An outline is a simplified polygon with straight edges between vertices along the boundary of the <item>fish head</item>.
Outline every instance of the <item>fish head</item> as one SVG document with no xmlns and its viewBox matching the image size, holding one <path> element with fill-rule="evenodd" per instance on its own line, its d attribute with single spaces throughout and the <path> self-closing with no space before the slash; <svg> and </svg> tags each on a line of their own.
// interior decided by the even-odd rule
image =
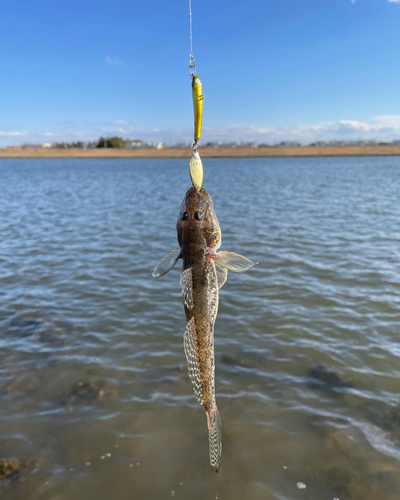
<svg viewBox="0 0 400 500">
<path fill-rule="evenodd" d="M 207 247 L 217 251 L 221 244 L 221 232 L 218 220 L 215 213 L 212 200 L 207 191 L 202 187 L 199 192 L 192 186 L 187 192 L 181 206 L 181 209 L 178 217 L 177 228 L 178 240 L 181 248 L 185 242 L 192 241 L 200 244 L 205 241 Z"/>
</svg>

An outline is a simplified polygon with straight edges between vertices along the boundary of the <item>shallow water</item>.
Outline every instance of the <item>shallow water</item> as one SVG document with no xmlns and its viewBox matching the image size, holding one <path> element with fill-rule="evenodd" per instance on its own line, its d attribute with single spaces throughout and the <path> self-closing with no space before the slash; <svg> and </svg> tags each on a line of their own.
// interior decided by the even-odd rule
<svg viewBox="0 0 400 500">
<path fill-rule="evenodd" d="M 143 499 L 316 500 L 396 500 L 400 497 L 400 350 L 398 341 L 400 316 L 400 158 L 205 159 L 205 185 L 212 196 L 223 234 L 222 249 L 241 253 L 261 264 L 242 275 L 231 273 L 222 289 L 216 328 L 217 399 L 223 425 L 223 452 L 220 472 L 216 475 L 208 463 L 208 446 L 204 410 L 195 403 L 185 366 L 182 339 L 185 324 L 177 269 L 157 281 L 149 273 L 163 255 L 177 247 L 175 226 L 180 204 L 188 185 L 187 160 L 0 160 L 0 458 L 26 460 L 22 472 L 0 483 L 0 497 L 9 500 Z"/>
</svg>

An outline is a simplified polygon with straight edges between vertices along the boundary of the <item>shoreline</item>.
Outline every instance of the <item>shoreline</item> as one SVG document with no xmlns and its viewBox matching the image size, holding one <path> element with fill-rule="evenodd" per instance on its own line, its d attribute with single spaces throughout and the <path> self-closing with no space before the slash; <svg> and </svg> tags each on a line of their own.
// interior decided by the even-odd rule
<svg viewBox="0 0 400 500">
<path fill-rule="evenodd" d="M 277 157 L 319 157 L 342 156 L 400 156 L 400 145 L 378 145 L 376 146 L 335 146 L 315 147 L 309 146 L 288 148 L 282 147 L 240 148 L 215 148 L 199 147 L 199 152 L 202 158 L 247 158 L 252 157 L 256 158 Z M 191 148 L 137 149 L 99 148 L 91 149 L 50 149 L 26 149 L 22 150 L 6 149 L 0 149 L 0 158 L 186 158 L 190 158 Z"/>
</svg>

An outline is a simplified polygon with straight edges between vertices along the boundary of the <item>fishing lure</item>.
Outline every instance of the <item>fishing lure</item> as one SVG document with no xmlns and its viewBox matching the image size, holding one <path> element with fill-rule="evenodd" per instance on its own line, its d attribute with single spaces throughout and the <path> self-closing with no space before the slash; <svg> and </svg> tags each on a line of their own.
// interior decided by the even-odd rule
<svg viewBox="0 0 400 500">
<path fill-rule="evenodd" d="M 191 47 L 189 58 L 189 72 L 192 82 L 192 93 L 194 113 L 194 142 L 192 148 L 192 154 L 189 163 L 189 171 L 192 183 L 197 192 L 201 191 L 203 179 L 203 168 L 201 159 L 197 149 L 197 144 L 201 137 L 202 127 L 203 103 L 204 95 L 203 97 L 202 83 L 200 79 L 196 74 L 196 65 L 193 53 L 192 17 L 191 0 L 189 0 L 190 20 L 190 49 Z"/>
<path fill-rule="evenodd" d="M 201 137 L 203 106 L 203 100 L 202 85 L 201 81 L 197 75 L 193 74 L 192 77 L 192 89 L 194 113 L 194 140 L 193 149 L 189 164 L 189 171 L 193 186 L 198 192 L 201 189 L 203 180 L 203 168 L 201 159 L 197 149 L 197 144 Z"/>
<path fill-rule="evenodd" d="M 201 138 L 202 125 L 203 105 L 203 99 L 204 99 L 202 87 L 202 83 L 200 79 L 197 75 L 192 75 L 192 89 L 194 112 L 194 140 L 196 144 Z"/>
</svg>

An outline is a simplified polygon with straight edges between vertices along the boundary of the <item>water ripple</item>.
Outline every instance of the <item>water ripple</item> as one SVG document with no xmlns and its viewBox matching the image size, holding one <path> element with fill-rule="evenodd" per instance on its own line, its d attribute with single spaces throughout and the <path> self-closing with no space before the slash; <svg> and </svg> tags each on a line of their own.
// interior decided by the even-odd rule
<svg viewBox="0 0 400 500">
<path fill-rule="evenodd" d="M 397 500 L 399 491 L 400 383 L 398 332 L 400 300 L 400 203 L 399 158 L 207 159 L 205 185 L 212 195 L 223 233 L 222 249 L 242 253 L 261 264 L 242 276 L 231 273 L 223 289 L 215 333 L 217 398 L 223 423 L 224 447 L 222 466 L 216 479 L 209 470 L 204 412 L 193 397 L 185 365 L 182 342 L 185 322 L 179 287 L 179 268 L 156 282 L 149 273 L 164 254 L 177 248 L 175 226 L 180 204 L 188 185 L 187 160 L 0 160 L 0 175 L 3 187 L 0 209 L 0 436 L 4 459 L 31 460 L 16 482 L 4 483 L 7 500 L 44 500 L 78 498 L 167 498 L 172 494 L 193 500 L 211 498 L 228 499 L 298 499 L 297 482 L 306 483 L 309 498 L 336 498 L 358 500 Z"/>
</svg>

